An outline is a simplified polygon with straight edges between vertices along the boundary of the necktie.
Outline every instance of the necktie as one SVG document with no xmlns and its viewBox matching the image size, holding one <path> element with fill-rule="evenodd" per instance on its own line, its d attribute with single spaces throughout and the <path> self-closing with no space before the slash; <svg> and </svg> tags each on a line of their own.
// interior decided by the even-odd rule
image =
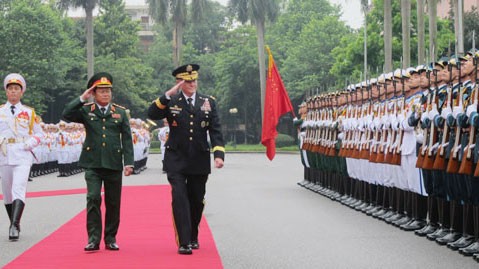
<svg viewBox="0 0 479 269">
<path fill-rule="evenodd" d="M 193 100 L 191 97 L 187 99 L 188 101 L 188 102 L 190 109 L 193 109 L 194 107 L 192 102 Z"/>
<path fill-rule="evenodd" d="M 100 109 L 102 112 L 102 114 L 105 114 L 106 108 L 105 107 L 101 107 L 101 109 Z"/>
<path fill-rule="evenodd" d="M 11 112 L 13 116 L 15 113 L 15 106 L 12 105 L 10 108 L 11 108 Z"/>
</svg>

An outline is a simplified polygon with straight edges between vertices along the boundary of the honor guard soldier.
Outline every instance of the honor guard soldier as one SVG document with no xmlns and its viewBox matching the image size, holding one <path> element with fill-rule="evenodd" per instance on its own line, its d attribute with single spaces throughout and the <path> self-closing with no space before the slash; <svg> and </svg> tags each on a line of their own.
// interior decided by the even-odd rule
<svg viewBox="0 0 479 269">
<path fill-rule="evenodd" d="M 21 99 L 26 91 L 26 83 L 24 78 L 19 74 L 13 73 L 6 76 L 4 80 L 4 88 L 6 93 L 7 101 L 4 105 L 0 106 L 0 177 L 2 182 L 3 198 L 10 221 L 9 236 L 10 241 L 15 241 L 19 239 L 20 227 L 20 222 L 25 204 L 26 188 L 31 166 L 35 158 L 32 150 L 40 144 L 43 133 L 36 116 L 34 109 L 26 106 L 21 103 Z"/>
<path fill-rule="evenodd" d="M 192 254 L 192 249 L 199 249 L 198 234 L 198 229 L 202 216 L 207 178 L 211 171 L 210 158 L 210 147 L 208 141 L 209 136 L 214 157 L 215 168 L 222 168 L 225 154 L 224 144 L 215 99 L 210 96 L 204 95 L 197 92 L 197 82 L 199 65 L 189 64 L 177 68 L 171 73 L 176 79 L 176 85 L 153 102 L 148 109 L 148 117 L 155 120 L 166 118 L 170 127 L 170 132 L 165 147 L 164 169 L 167 173 L 167 177 L 172 189 L 172 202 L 174 222 L 179 254 Z"/>
<path fill-rule="evenodd" d="M 67 104 L 63 112 L 63 117 L 69 121 L 83 123 L 86 131 L 86 135 L 79 161 L 79 166 L 85 168 L 85 178 L 87 186 L 87 221 L 88 243 L 85 247 L 84 251 L 92 251 L 99 250 L 102 232 L 101 195 L 102 184 L 104 185 L 106 213 L 105 218 L 104 243 L 107 250 L 119 250 L 116 237 L 120 221 L 120 211 L 122 180 L 122 169 L 126 177 L 133 173 L 133 147 L 131 131 L 127 114 L 125 108 L 111 102 L 112 98 L 112 76 L 104 72 L 93 75 L 88 82 L 86 91 L 79 97 Z M 95 102 L 85 103 L 90 97 L 94 97 Z"/>
</svg>

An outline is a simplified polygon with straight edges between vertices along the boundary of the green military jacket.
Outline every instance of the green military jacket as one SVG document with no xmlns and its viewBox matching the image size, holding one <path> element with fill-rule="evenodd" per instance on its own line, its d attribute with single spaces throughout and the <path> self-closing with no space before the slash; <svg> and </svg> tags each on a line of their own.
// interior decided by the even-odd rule
<svg viewBox="0 0 479 269">
<path fill-rule="evenodd" d="M 115 104 L 111 104 L 105 114 L 102 113 L 95 103 L 82 103 L 78 97 L 66 106 L 62 114 L 63 118 L 69 121 L 81 123 L 84 125 L 86 132 L 86 138 L 83 144 L 79 164 L 83 168 L 103 168 L 122 171 L 124 166 L 133 166 L 134 162 L 133 147 L 131 131 L 127 114 L 124 108 Z"/>
</svg>

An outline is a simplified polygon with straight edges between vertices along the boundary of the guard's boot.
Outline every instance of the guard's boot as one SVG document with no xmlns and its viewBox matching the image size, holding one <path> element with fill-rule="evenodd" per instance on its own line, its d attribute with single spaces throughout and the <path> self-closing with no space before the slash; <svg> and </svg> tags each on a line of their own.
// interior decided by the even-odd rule
<svg viewBox="0 0 479 269">
<path fill-rule="evenodd" d="M 428 234 L 435 232 L 437 228 L 436 221 L 436 212 L 434 208 L 435 203 L 434 205 L 435 198 L 428 195 L 427 200 L 427 210 L 428 220 L 426 226 L 419 230 L 415 230 L 415 234 L 419 236 L 425 236 Z"/>
<path fill-rule="evenodd" d="M 24 202 L 18 199 L 17 199 L 13 201 L 12 206 L 12 222 L 10 226 L 9 233 L 9 240 L 14 241 L 18 240 L 19 239 L 20 227 L 20 222 L 23 211 L 25 206 Z"/>
<path fill-rule="evenodd" d="M 462 227 L 462 231 L 463 231 L 462 235 L 459 239 L 454 242 L 449 243 L 448 242 L 447 247 L 454 250 L 458 250 L 458 249 L 467 247 L 468 246 L 474 242 L 474 238 L 468 230 L 469 218 L 469 212 L 471 208 L 470 204 L 467 203 L 463 205 Z"/>
<path fill-rule="evenodd" d="M 5 207 L 10 221 L 10 225 L 12 222 L 12 204 L 5 204 Z"/>
<path fill-rule="evenodd" d="M 457 204 L 455 200 L 450 201 L 450 229 L 446 235 L 442 237 L 436 238 L 436 242 L 441 245 L 445 245 L 449 243 L 455 242 L 457 240 L 461 237 L 461 234 L 457 232 L 456 228 L 457 222 L 455 222 L 455 217 Z"/>
</svg>

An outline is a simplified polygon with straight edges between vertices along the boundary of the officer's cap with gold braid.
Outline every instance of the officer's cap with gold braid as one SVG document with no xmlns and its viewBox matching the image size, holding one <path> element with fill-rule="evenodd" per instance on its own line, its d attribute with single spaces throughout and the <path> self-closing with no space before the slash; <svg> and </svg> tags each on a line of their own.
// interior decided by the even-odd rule
<svg viewBox="0 0 479 269">
<path fill-rule="evenodd" d="M 4 89 L 6 90 L 8 85 L 12 84 L 16 84 L 22 87 L 22 92 L 25 92 L 26 88 L 26 82 L 24 78 L 20 74 L 16 73 L 12 73 L 8 75 L 7 75 L 4 80 Z"/>
<path fill-rule="evenodd" d="M 197 72 L 200 68 L 200 66 L 196 64 L 188 64 L 179 67 L 175 69 L 172 73 L 173 76 L 177 79 L 179 79 L 187 81 L 192 81 L 197 80 L 198 76 L 198 72 Z"/>
<path fill-rule="evenodd" d="M 111 74 L 104 72 L 100 72 L 93 75 L 88 82 L 87 87 L 88 88 L 93 87 L 91 86 L 96 86 L 96 88 L 105 87 L 111 88 L 112 87 L 113 79 L 111 75 Z"/>
</svg>

